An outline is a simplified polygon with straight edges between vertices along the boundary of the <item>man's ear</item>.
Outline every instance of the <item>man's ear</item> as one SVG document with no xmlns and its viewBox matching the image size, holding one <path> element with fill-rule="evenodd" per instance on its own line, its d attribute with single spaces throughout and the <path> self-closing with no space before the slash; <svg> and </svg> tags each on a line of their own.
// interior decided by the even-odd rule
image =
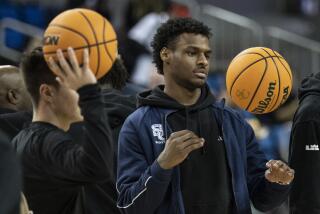
<svg viewBox="0 0 320 214">
<path fill-rule="evenodd" d="M 40 99 L 46 102 L 50 102 L 51 103 L 55 94 L 55 90 L 54 90 L 53 86 L 50 86 L 46 84 L 41 84 L 39 90 L 40 95 Z"/>
<path fill-rule="evenodd" d="M 171 53 L 169 49 L 167 47 L 163 47 L 160 52 L 160 57 L 163 62 L 164 63 L 169 64 L 170 62 Z"/>
<path fill-rule="evenodd" d="M 13 105 L 17 105 L 18 104 L 21 97 L 21 96 L 17 90 L 15 89 L 9 89 L 7 93 L 7 98 L 9 103 Z"/>
</svg>

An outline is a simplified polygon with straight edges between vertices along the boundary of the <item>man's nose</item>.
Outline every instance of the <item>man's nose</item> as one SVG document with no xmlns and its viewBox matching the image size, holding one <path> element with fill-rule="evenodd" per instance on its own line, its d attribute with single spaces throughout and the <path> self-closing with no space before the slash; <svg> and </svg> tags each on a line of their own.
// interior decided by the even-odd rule
<svg viewBox="0 0 320 214">
<path fill-rule="evenodd" d="M 209 63 L 207 57 L 206 58 L 205 54 L 202 53 L 199 57 L 198 59 L 198 63 L 199 65 L 208 66 Z"/>
</svg>

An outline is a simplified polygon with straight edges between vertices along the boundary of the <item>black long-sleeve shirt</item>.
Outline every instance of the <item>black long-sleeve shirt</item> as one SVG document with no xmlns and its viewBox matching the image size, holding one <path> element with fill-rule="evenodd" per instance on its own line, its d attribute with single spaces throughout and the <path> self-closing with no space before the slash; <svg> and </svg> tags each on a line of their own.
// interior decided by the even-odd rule
<svg viewBox="0 0 320 214">
<path fill-rule="evenodd" d="M 20 132 L 13 140 L 16 149 L 21 155 L 23 169 L 24 191 L 30 207 L 35 214 L 46 214 L 96 213 L 94 209 L 103 213 L 119 213 L 115 206 L 116 192 L 113 177 L 113 153 L 114 151 L 110 128 L 107 124 L 107 117 L 104 111 L 100 91 L 98 85 L 87 85 L 78 90 L 80 97 L 79 104 L 84 118 L 83 129 L 78 135 L 83 135 L 75 138 L 53 125 L 45 122 L 34 122 Z M 101 195 L 105 196 L 101 201 L 100 206 L 90 207 L 90 202 L 91 198 L 87 198 L 84 192 L 84 188 L 90 186 L 94 186 L 99 190 L 98 186 L 113 182 L 108 191 Z M 81 143 L 72 139 L 82 139 Z"/>
<path fill-rule="evenodd" d="M 290 144 L 290 154 L 289 161 L 290 167 L 295 170 L 295 176 L 289 198 L 290 214 L 320 214 L 320 173 L 320 149 L 319 151 L 320 143 L 320 72 L 304 79 L 299 90 L 299 106 L 295 114 L 293 121 Z"/>
</svg>

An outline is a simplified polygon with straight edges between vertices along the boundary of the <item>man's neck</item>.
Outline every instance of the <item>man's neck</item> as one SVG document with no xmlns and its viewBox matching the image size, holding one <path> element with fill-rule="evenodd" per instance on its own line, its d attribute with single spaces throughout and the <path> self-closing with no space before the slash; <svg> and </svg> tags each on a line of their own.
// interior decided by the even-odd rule
<svg viewBox="0 0 320 214">
<path fill-rule="evenodd" d="M 50 108 L 46 107 L 39 107 L 39 108 L 33 111 L 33 117 L 32 122 L 37 122 L 41 121 L 42 122 L 46 122 L 56 126 L 57 127 L 65 131 L 66 131 L 70 128 L 71 122 L 64 119 L 56 115 Z"/>
<path fill-rule="evenodd" d="M 193 89 L 195 90 L 190 90 L 182 87 L 176 84 L 171 84 L 166 82 L 164 90 L 164 93 L 176 100 L 179 103 L 183 105 L 188 106 L 195 104 L 198 100 L 201 95 L 201 89 L 199 88 Z"/>
</svg>

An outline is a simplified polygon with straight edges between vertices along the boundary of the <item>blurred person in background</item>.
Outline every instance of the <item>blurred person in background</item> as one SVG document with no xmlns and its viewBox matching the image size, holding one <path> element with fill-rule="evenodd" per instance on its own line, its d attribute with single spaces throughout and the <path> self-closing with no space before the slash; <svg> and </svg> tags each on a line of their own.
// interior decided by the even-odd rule
<svg viewBox="0 0 320 214">
<path fill-rule="evenodd" d="M 124 31 L 119 34 L 120 40 L 122 45 L 119 50 L 125 61 L 127 66 L 131 81 L 135 84 L 145 87 L 149 89 L 164 83 L 163 76 L 158 74 L 156 68 L 152 62 L 152 58 L 151 54 L 152 50 L 150 45 L 157 28 L 171 17 L 182 17 L 190 16 L 189 9 L 185 5 L 176 3 L 169 0 L 158 0 L 154 1 L 138 0 L 134 0 L 129 2 L 127 9 L 126 21 L 124 23 Z"/>
<path fill-rule="evenodd" d="M 290 144 L 290 150 L 289 163 L 291 167 L 295 169 L 295 177 L 289 197 L 290 214 L 320 214 L 320 184 L 319 180 L 320 166 L 320 91 L 320 73 L 316 73 L 304 79 L 302 82 L 298 92 L 299 106 L 293 119 Z"/>
<path fill-rule="evenodd" d="M 30 97 L 26 89 L 19 71 L 19 68 L 14 66 L 8 65 L 0 66 L 0 140 L 4 142 L 10 142 L 15 135 L 20 131 L 22 127 L 25 122 L 31 120 L 32 110 L 32 106 Z"/>
<path fill-rule="evenodd" d="M 19 72 L 19 68 L 9 65 L 2 65 L 0 68 L 0 114 L 9 113 L 17 111 L 23 111 L 32 109 L 30 98 L 27 92 L 25 87 L 21 76 Z"/>
</svg>

